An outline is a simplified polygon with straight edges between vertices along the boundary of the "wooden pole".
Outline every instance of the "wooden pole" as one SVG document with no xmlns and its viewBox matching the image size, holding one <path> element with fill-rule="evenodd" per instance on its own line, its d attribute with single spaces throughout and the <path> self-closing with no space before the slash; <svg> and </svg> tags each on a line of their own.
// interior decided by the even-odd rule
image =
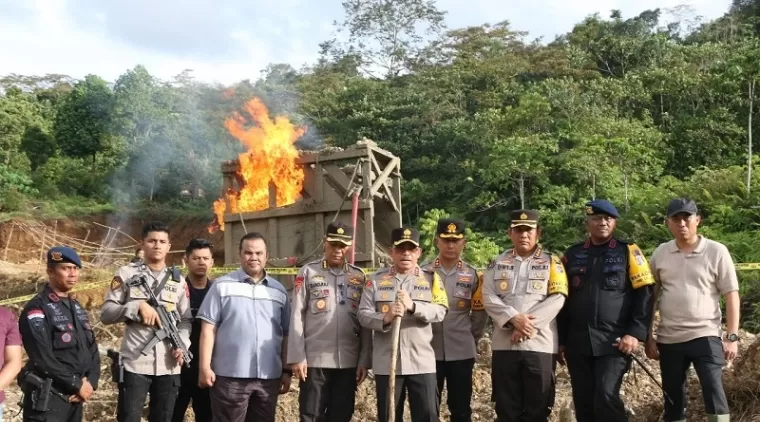
<svg viewBox="0 0 760 422">
<path fill-rule="evenodd" d="M 38 262 L 38 265 L 35 271 L 36 274 L 38 274 L 40 269 L 41 264 L 44 260 L 45 244 L 46 235 L 47 231 L 47 227 L 45 227 L 43 231 L 42 238 L 42 240 L 40 248 L 40 258 Z"/>
<path fill-rule="evenodd" d="M 57 225 L 57 220 L 54 221 L 54 226 L 52 238 L 52 245 L 55 245 L 56 243 Z"/>
<path fill-rule="evenodd" d="M 8 237 L 6 241 L 6 243 L 4 251 L 3 261 L 7 261 L 7 257 L 8 253 L 9 245 L 12 238 L 13 232 L 16 223 L 12 223 Z"/>
<path fill-rule="evenodd" d="M 390 365 L 388 391 L 387 405 L 388 411 L 388 422 L 394 422 L 395 416 L 395 381 L 399 344 L 401 316 L 395 316 L 392 322 L 392 345 Z"/>
<path fill-rule="evenodd" d="M 87 232 L 85 237 L 83 241 L 80 246 L 80 250 L 79 253 L 85 252 L 84 251 L 84 249 L 85 247 L 91 231 L 89 230 L 91 229 L 87 229 Z"/>
</svg>

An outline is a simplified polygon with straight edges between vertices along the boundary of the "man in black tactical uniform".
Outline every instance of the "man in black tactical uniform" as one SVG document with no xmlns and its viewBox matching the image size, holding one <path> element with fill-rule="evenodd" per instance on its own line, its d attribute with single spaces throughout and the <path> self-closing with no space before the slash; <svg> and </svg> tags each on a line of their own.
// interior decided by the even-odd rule
<svg viewBox="0 0 760 422">
<path fill-rule="evenodd" d="M 83 419 L 83 402 L 88 401 L 97 388 L 100 375 L 100 359 L 94 334 L 87 312 L 69 293 L 78 282 L 81 260 L 73 249 L 66 247 L 53 247 L 47 253 L 47 272 L 49 280 L 43 291 L 28 302 L 19 317 L 19 326 L 24 348 L 29 356 L 29 360 L 19 376 L 19 384 L 24 392 L 23 421 L 77 422 Z"/>
<path fill-rule="evenodd" d="M 623 375 L 629 370 L 632 360 L 630 356 L 647 337 L 652 305 L 654 280 L 646 259 L 636 244 L 612 237 L 619 213 L 609 201 L 596 200 L 586 203 L 586 228 L 590 236 L 585 242 L 570 246 L 563 258 L 570 285 L 567 299 L 558 319 L 561 363 L 566 362 L 571 379 L 577 422 L 625 422 L 627 418 L 623 402 L 619 396 Z"/>
</svg>

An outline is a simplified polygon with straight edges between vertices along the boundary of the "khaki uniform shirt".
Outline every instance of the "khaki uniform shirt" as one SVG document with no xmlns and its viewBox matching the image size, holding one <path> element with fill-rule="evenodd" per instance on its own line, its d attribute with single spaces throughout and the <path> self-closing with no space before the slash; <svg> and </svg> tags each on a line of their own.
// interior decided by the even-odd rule
<svg viewBox="0 0 760 422">
<path fill-rule="evenodd" d="M 449 302 L 448 307 L 449 311 L 442 322 L 432 324 L 433 332 L 433 346 L 437 361 L 454 361 L 475 358 L 477 354 L 476 347 L 478 341 L 482 336 L 487 319 L 487 314 L 482 305 L 482 275 L 472 266 L 461 260 L 449 271 L 443 268 L 439 259 L 420 266 L 424 270 L 435 271 L 443 282 Z M 464 341 L 468 338 L 472 341 Z"/>
<path fill-rule="evenodd" d="M 341 268 L 329 268 L 326 260 L 316 260 L 302 267 L 295 280 L 293 295 L 288 342 L 288 364 L 307 362 L 309 367 L 326 368 L 356 368 L 358 365 L 369 369 L 371 356 L 372 331 L 359 325 L 357 314 L 359 305 L 366 280 L 366 276 L 360 268 L 347 263 Z"/>
<path fill-rule="evenodd" d="M 436 372 L 435 354 L 431 343 L 432 337 L 432 323 L 442 322 L 447 312 L 448 299 L 439 276 L 434 271 L 423 271 L 418 266 L 411 272 L 404 275 L 398 274 L 394 267 L 382 269 L 370 276 L 365 286 L 359 308 L 358 318 L 361 325 L 374 331 L 372 367 L 374 373 L 380 375 L 390 375 L 392 323 L 384 324 L 383 319 L 390 306 L 396 299 L 396 290 L 401 289 L 407 292 L 415 305 L 415 313 L 408 312 L 401 318 L 396 375 L 410 375 Z"/>
<path fill-rule="evenodd" d="M 507 250 L 490 263 L 484 273 L 483 299 L 484 307 L 494 322 L 494 329 L 492 343 L 492 350 L 513 350 L 549 353 L 558 353 L 559 344 L 556 318 L 563 306 L 568 292 L 567 276 L 562 263 L 558 257 L 545 251 L 539 246 L 534 254 L 526 258 L 522 258 L 514 253 L 513 249 Z M 514 331 L 507 323 L 518 314 L 529 314 L 536 317 L 532 322 L 537 331 L 533 338 L 514 344 L 510 340 Z"/>
<path fill-rule="evenodd" d="M 165 286 L 158 296 L 159 301 L 170 311 L 176 310 L 180 316 L 179 333 L 186 347 L 190 346 L 190 335 L 192 316 L 187 285 L 183 277 L 179 276 L 179 282 L 172 279 L 172 267 L 166 267 L 156 278 L 148 267 L 141 263 L 131 263 L 118 269 L 105 298 L 105 302 L 101 311 L 101 320 L 105 325 L 126 322 L 124 335 L 121 345 L 121 352 L 125 369 L 133 373 L 156 376 L 175 374 L 180 374 L 181 368 L 172 355 L 172 347 L 168 339 L 157 343 L 153 350 L 146 355 L 142 355 L 141 351 L 155 335 L 155 327 L 147 326 L 140 322 L 139 304 L 149 298 L 141 287 L 127 287 L 127 282 L 135 276 L 145 275 L 154 290 L 164 277 L 169 276 Z M 199 359 L 196 355 L 192 359 Z"/>
</svg>

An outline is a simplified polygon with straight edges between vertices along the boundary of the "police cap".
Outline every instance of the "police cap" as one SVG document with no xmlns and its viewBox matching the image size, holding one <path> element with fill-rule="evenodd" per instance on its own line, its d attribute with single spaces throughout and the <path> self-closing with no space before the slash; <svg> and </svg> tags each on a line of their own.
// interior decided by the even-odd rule
<svg viewBox="0 0 760 422">
<path fill-rule="evenodd" d="M 510 213 L 511 224 L 510 227 L 512 228 L 520 226 L 525 226 L 535 228 L 538 226 L 539 218 L 539 213 L 534 210 L 515 210 Z"/>
<path fill-rule="evenodd" d="M 353 234 L 353 228 L 349 225 L 345 224 L 341 222 L 332 222 L 327 226 L 326 233 L 326 240 L 329 242 L 339 242 L 345 245 L 349 246 L 352 244 Z"/>
<path fill-rule="evenodd" d="M 614 205 L 610 202 L 606 200 L 595 200 L 585 203 L 585 213 L 588 215 L 594 215 L 605 214 L 617 219 L 620 217 L 618 212 Z"/>
<path fill-rule="evenodd" d="M 443 239 L 463 239 L 465 231 L 465 224 L 462 220 L 447 218 L 443 218 L 438 220 L 436 231 L 436 235 Z"/>
<path fill-rule="evenodd" d="M 416 229 L 408 227 L 404 227 L 400 228 L 392 229 L 391 238 L 393 246 L 398 246 L 404 243 L 410 243 L 418 247 L 419 245 L 420 234 Z"/>
<path fill-rule="evenodd" d="M 56 246 L 49 249 L 47 253 L 47 265 L 52 266 L 56 264 L 65 263 L 70 263 L 75 265 L 79 268 L 82 268 L 80 257 L 78 255 L 72 248 L 63 246 Z"/>
</svg>

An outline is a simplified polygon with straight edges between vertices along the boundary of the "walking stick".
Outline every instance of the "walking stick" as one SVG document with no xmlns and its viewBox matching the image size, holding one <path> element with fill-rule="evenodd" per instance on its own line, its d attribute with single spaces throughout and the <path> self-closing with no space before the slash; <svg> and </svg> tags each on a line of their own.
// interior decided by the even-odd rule
<svg viewBox="0 0 760 422">
<path fill-rule="evenodd" d="M 388 392 L 387 396 L 388 422 L 394 422 L 395 418 L 395 388 L 396 364 L 398 356 L 401 316 L 394 316 L 392 323 L 392 339 L 391 337 L 392 344 L 390 366 L 389 377 Z"/>
</svg>

